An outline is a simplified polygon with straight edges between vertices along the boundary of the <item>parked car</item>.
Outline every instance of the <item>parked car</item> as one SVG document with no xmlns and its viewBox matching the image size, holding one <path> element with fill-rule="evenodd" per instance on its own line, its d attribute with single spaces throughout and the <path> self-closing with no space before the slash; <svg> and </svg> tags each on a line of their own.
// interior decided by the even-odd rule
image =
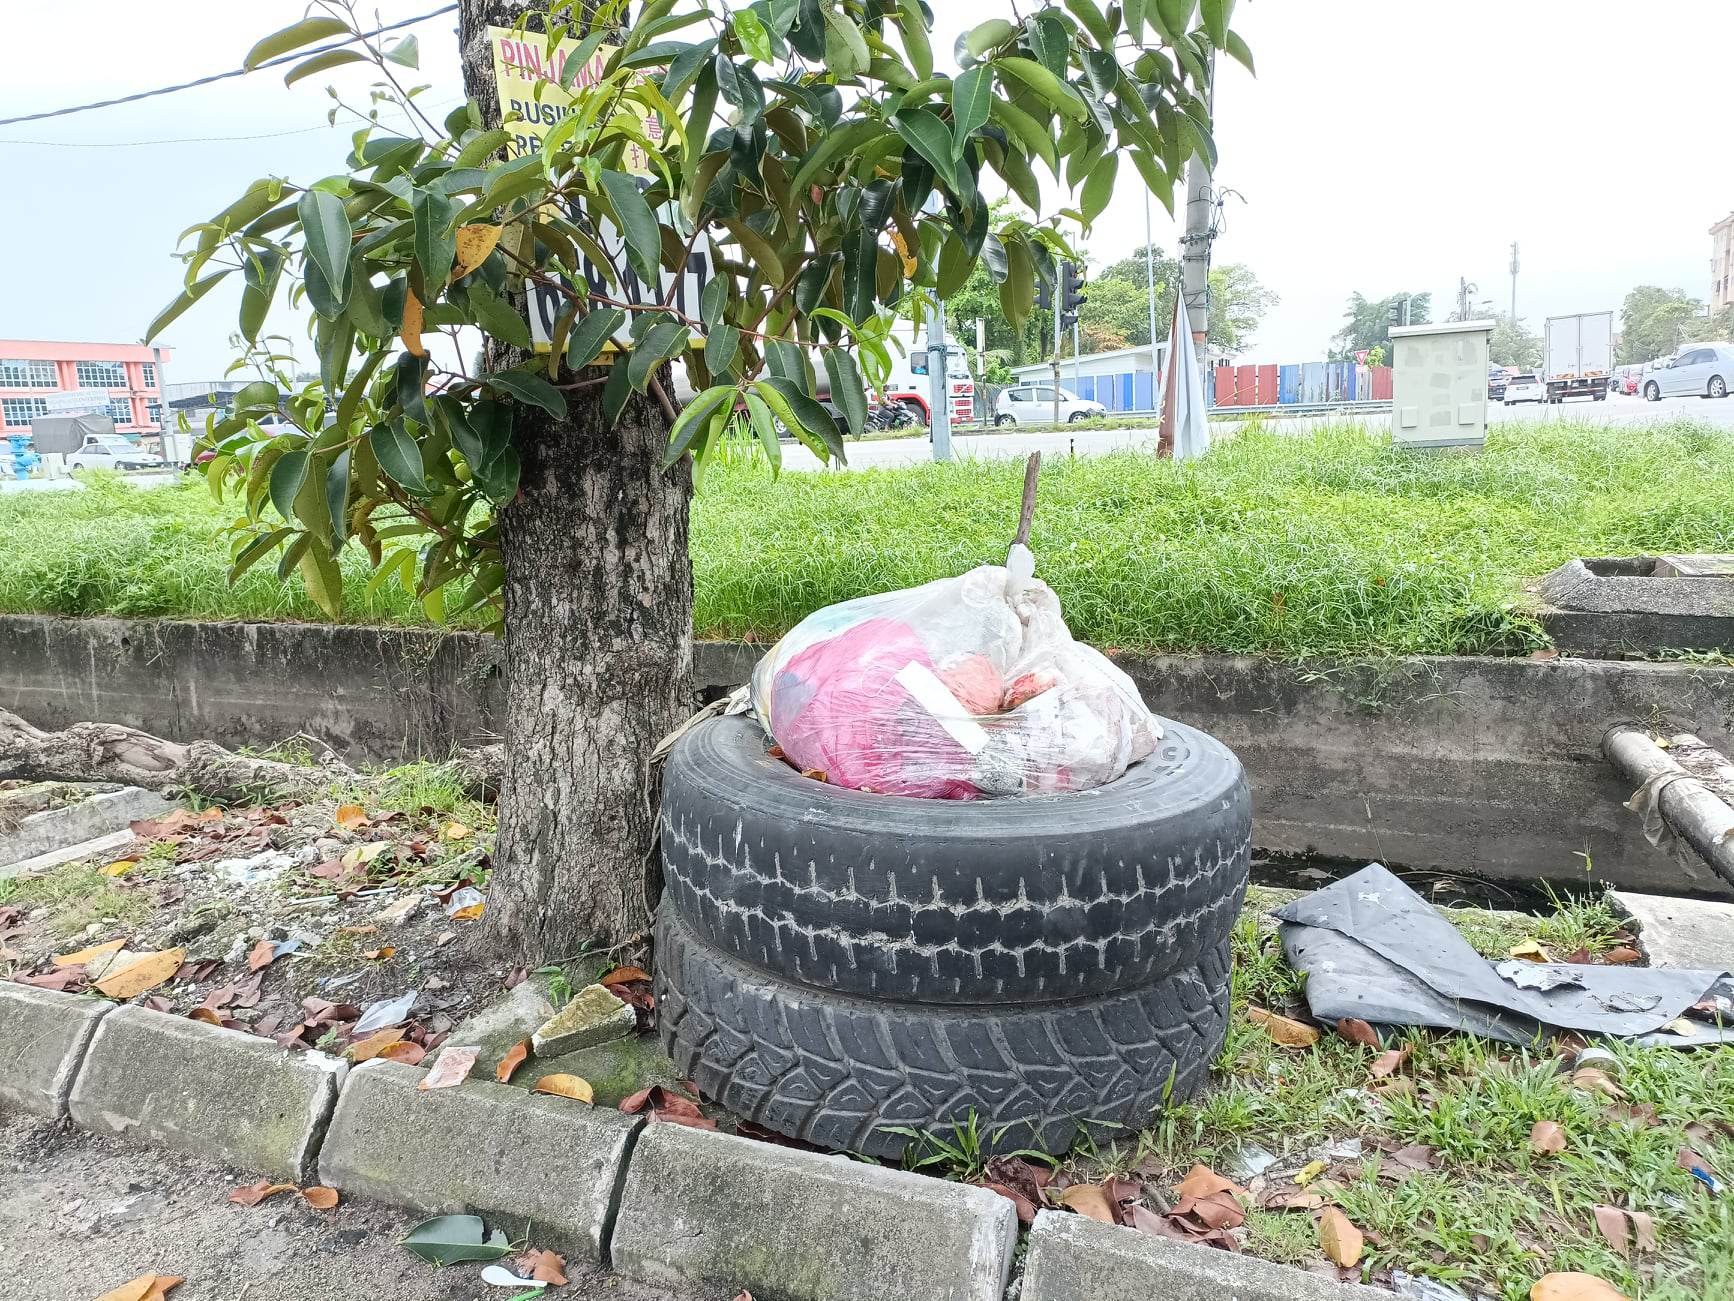
<svg viewBox="0 0 1734 1301">
<path fill-rule="evenodd" d="M 71 470 L 94 469 L 130 470 L 163 468 L 166 464 L 161 457 L 143 450 L 123 437 L 116 435 L 94 435 L 87 438 L 82 446 L 68 456 L 67 464 Z"/>
<path fill-rule="evenodd" d="M 1507 372 L 1503 367 L 1489 372 L 1488 385 L 1488 400 L 1493 401 L 1503 401 L 1509 377 Z"/>
<path fill-rule="evenodd" d="M 1648 401 L 1657 401 L 1666 396 L 1695 395 L 1701 397 L 1726 398 L 1734 381 L 1734 344 L 1724 343 L 1684 345 L 1672 359 L 1658 364 L 1644 379 L 1642 394 Z"/>
<path fill-rule="evenodd" d="M 994 423 L 999 426 L 1015 425 L 1022 422 L 1050 422 L 1054 420 L 1055 406 L 1055 389 L 1052 385 L 1031 384 L 1017 386 L 1002 392 L 996 403 Z M 1081 399 L 1064 387 L 1058 390 L 1059 404 L 1059 421 L 1066 423 L 1075 423 L 1106 414 L 1106 407 L 1101 402 Z"/>
<path fill-rule="evenodd" d="M 1523 372 L 1512 375 L 1508 378 L 1502 401 L 1507 405 L 1530 401 L 1545 403 L 1548 399 L 1547 386 L 1536 374 L 1530 372 Z"/>
</svg>

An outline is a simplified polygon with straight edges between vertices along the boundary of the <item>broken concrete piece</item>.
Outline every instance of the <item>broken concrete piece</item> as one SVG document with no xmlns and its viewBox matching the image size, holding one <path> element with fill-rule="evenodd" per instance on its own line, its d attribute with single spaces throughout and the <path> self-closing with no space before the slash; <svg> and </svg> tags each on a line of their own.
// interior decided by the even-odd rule
<svg viewBox="0 0 1734 1301">
<path fill-rule="evenodd" d="M 504 998 L 467 1018 L 455 1028 L 447 1040 L 449 1044 L 480 1049 L 474 1072 L 479 1079 L 483 1074 L 491 1075 L 501 1060 L 510 1049 L 532 1036 L 536 1029 L 554 1015 L 554 1009 L 546 994 L 542 979 L 532 976 L 512 988 Z"/>
<path fill-rule="evenodd" d="M 1612 901 L 1636 920 L 1640 945 L 1653 966 L 1711 971 L 1724 970 L 1734 971 L 1734 904 L 1614 891 Z"/>
<path fill-rule="evenodd" d="M 409 895 L 399 899 L 373 915 L 375 921 L 391 924 L 402 924 L 409 920 L 419 909 L 423 901 L 421 895 Z"/>
<path fill-rule="evenodd" d="M 629 1036 L 637 1028 L 634 1010 L 601 985 L 589 985 L 578 990 L 564 1008 L 536 1030 L 532 1038 L 533 1052 L 536 1057 L 556 1056 Z"/>
</svg>

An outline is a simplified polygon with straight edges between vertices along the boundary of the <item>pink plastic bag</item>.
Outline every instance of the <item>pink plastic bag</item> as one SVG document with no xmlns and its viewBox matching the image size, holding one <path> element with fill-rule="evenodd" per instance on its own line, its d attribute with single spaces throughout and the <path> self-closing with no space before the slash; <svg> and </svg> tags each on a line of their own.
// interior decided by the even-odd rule
<svg viewBox="0 0 1734 1301">
<path fill-rule="evenodd" d="M 888 794 L 955 799 L 1081 790 L 1110 782 L 1152 751 L 1162 732 L 1129 677 L 1096 650 L 1071 639 L 1052 589 L 1033 577 L 1033 562 L 1026 548 L 1014 545 L 1007 566 L 982 566 L 956 578 L 830 606 L 812 614 L 766 653 L 753 674 L 752 699 L 759 720 L 793 765 L 839 786 Z"/>
</svg>

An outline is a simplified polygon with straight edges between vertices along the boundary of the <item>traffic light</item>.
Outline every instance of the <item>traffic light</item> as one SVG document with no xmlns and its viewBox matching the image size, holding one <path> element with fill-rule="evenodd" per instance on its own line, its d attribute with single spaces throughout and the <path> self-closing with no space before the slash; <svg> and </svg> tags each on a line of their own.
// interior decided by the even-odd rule
<svg viewBox="0 0 1734 1301">
<path fill-rule="evenodd" d="M 1053 303 L 1052 285 L 1038 275 L 1036 285 L 1036 306 L 1042 310 L 1051 310 Z"/>
<path fill-rule="evenodd" d="M 1070 328 L 1077 324 L 1081 307 L 1089 300 L 1082 291 L 1083 285 L 1081 269 L 1076 263 L 1068 262 L 1062 265 L 1061 300 L 1061 329 Z"/>
</svg>

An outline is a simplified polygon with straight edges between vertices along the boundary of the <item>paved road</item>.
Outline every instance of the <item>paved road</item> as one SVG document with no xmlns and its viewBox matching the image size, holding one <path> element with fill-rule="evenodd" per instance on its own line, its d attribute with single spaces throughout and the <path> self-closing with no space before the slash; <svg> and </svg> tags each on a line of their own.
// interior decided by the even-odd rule
<svg viewBox="0 0 1734 1301">
<path fill-rule="evenodd" d="M 1618 396 L 1599 403 L 1582 399 L 1555 406 L 1546 404 L 1490 405 L 1490 424 L 1554 421 L 1607 423 L 1638 426 L 1687 417 L 1734 430 L 1734 399 L 1715 401 L 1682 396 L 1651 404 L 1635 396 Z M 953 435 L 954 454 L 957 458 L 1019 459 L 1038 449 L 1045 455 L 1089 455 L 1154 446 L 1155 432 L 1147 428 L 1125 429 L 1082 425 L 1076 430 L 1057 433 L 1008 433 Z M 848 451 L 850 468 L 898 466 L 925 462 L 931 459 L 930 441 L 925 437 L 852 443 Z M 804 448 L 784 446 L 783 464 L 786 469 L 817 470 L 824 466 Z M 1319 417 L 1268 419 L 1266 425 L 1282 432 L 1302 432 L 1319 427 Z M 1389 414 L 1360 418 L 1377 427 L 1388 428 Z"/>
</svg>

